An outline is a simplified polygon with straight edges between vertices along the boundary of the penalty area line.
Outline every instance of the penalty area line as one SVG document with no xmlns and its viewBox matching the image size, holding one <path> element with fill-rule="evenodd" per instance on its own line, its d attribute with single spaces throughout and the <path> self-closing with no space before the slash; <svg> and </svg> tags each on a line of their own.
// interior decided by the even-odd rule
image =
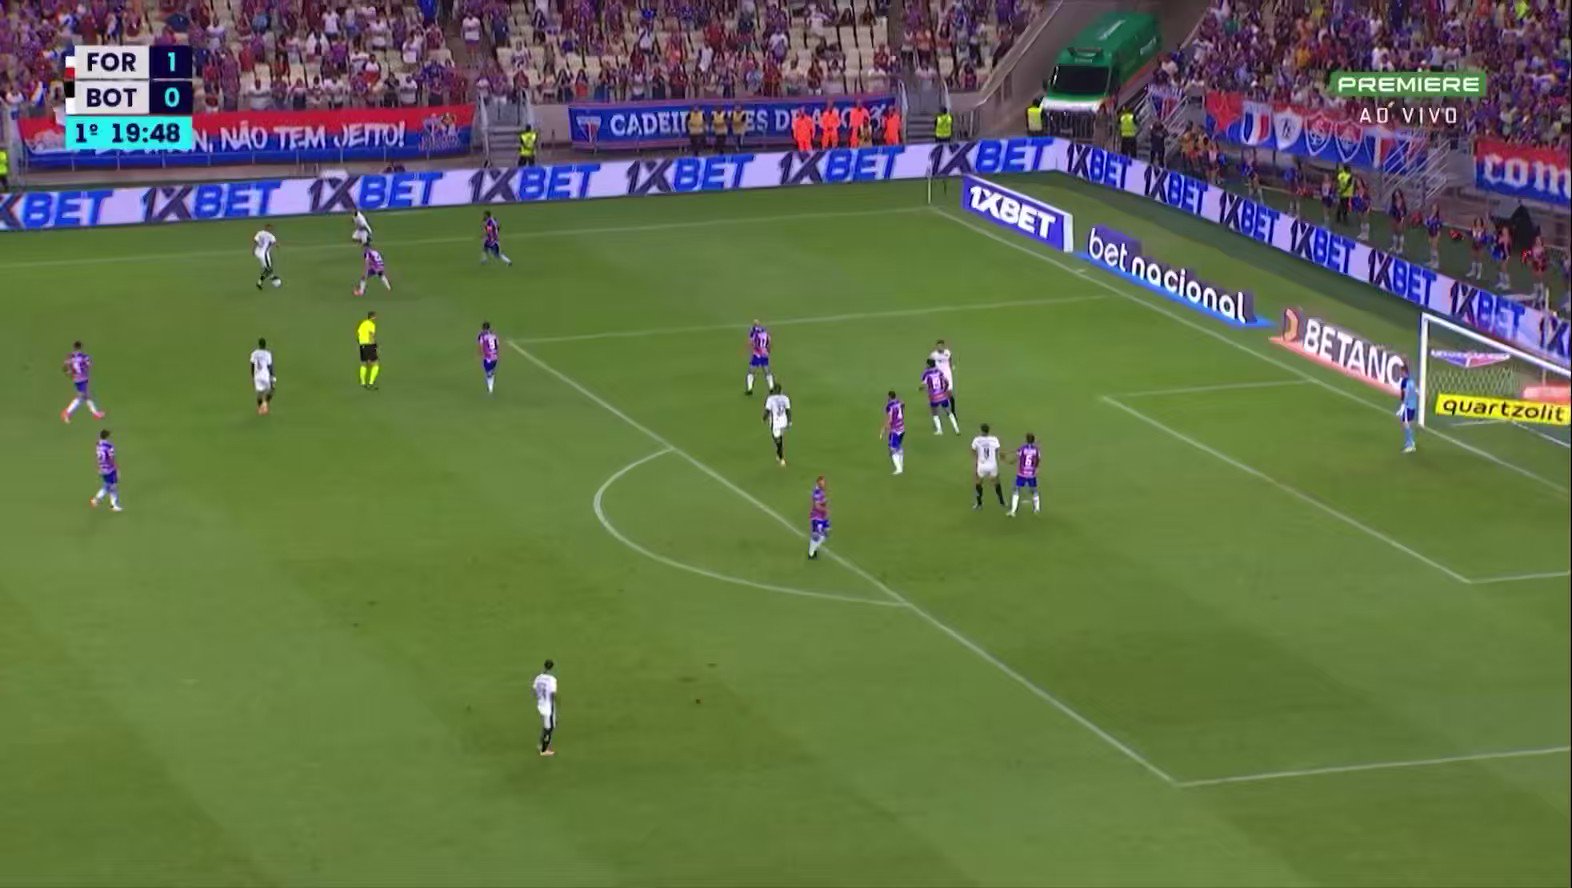
<svg viewBox="0 0 1572 888">
<path fill-rule="evenodd" d="M 607 478 L 593 496 L 592 507 L 596 517 L 604 529 L 615 539 L 628 548 L 652 560 L 670 567 L 722 582 L 765 591 L 801 597 L 883 607 L 904 607 L 898 602 L 887 599 L 876 599 L 807 590 L 762 583 L 713 571 L 674 560 L 650 550 L 630 539 L 614 526 L 605 513 L 603 503 L 604 496 L 615 483 L 637 468 L 674 452 L 668 446 L 628 464 Z"/>
<path fill-rule="evenodd" d="M 1453 764 L 1539 757 L 1568 753 L 1572 747 L 1559 746 L 1461 755 L 1421 759 L 1379 762 L 1289 770 L 1204 779 L 1179 781 L 1175 785 L 1180 788 L 1191 788 L 1278 780 L 1328 775 L 1439 766 Z"/>
<path fill-rule="evenodd" d="M 824 551 L 829 559 L 856 574 L 893 601 L 991 666 L 1120 753 L 1169 785 L 1176 783 L 1174 778 L 1130 746 L 1096 724 L 981 646 L 925 610 L 855 563 L 827 547 Z M 508 340 L 508 346 L 546 373 L 701 471 L 780 524 L 800 540 L 804 535 L 802 530 L 768 505 L 664 437 L 635 419 L 570 376 L 547 363 L 514 341 Z"/>
</svg>

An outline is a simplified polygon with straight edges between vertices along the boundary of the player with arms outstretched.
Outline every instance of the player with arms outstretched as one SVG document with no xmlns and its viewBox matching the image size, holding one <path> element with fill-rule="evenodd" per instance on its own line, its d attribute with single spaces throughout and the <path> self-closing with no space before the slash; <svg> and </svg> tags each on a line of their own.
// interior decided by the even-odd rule
<svg viewBox="0 0 1572 888">
<path fill-rule="evenodd" d="M 270 281 L 276 286 L 280 286 L 282 282 L 274 269 L 272 254 L 277 241 L 272 224 L 267 224 L 253 236 L 253 252 L 260 265 L 260 274 L 256 284 L 257 289 L 262 289 L 265 284 Z"/>
<path fill-rule="evenodd" d="M 551 747 L 557 716 L 558 690 L 557 679 L 552 673 L 554 662 L 548 659 L 543 663 L 543 672 L 537 675 L 532 682 L 532 690 L 537 706 L 537 711 L 542 720 L 542 730 L 539 746 L 539 755 L 547 757 L 555 755 L 555 751 Z"/>
<path fill-rule="evenodd" d="M 391 285 L 385 270 L 385 264 L 382 254 L 377 249 L 367 246 L 363 252 L 363 272 L 355 291 L 356 296 L 363 296 L 368 278 L 378 278 L 387 290 L 391 291 Z"/>
<path fill-rule="evenodd" d="M 108 428 L 100 431 L 95 453 L 95 458 L 101 481 L 101 488 L 90 500 L 90 506 L 96 508 L 106 496 L 109 500 L 111 511 L 122 512 L 118 497 L 118 466 L 115 447 L 110 439 L 111 434 Z"/>
<path fill-rule="evenodd" d="M 257 414 L 262 415 L 270 414 L 270 403 L 273 396 L 276 380 L 273 356 L 264 337 L 257 340 L 257 348 L 250 354 L 249 365 L 253 380 L 257 404 Z"/>
<path fill-rule="evenodd" d="M 1396 413 L 1403 431 L 1404 441 L 1403 453 L 1414 453 L 1416 448 L 1414 424 L 1417 420 L 1419 404 L 1419 392 L 1417 384 L 1411 377 L 1406 364 L 1400 369 L 1399 392 L 1399 403 Z"/>
<path fill-rule="evenodd" d="M 1033 434 L 1028 433 L 1025 437 L 1025 443 L 1018 448 L 1016 454 L 1017 475 L 1009 509 L 1008 516 L 1014 517 L 1018 507 L 1021 490 L 1028 487 L 1031 491 L 1032 503 L 1034 513 L 1040 513 L 1040 503 L 1037 474 L 1040 464 L 1040 453 Z"/>
<path fill-rule="evenodd" d="M 769 395 L 766 400 L 762 417 L 770 431 L 779 465 L 784 467 L 786 463 L 784 456 L 784 434 L 791 424 L 791 400 L 783 393 L 779 384 L 772 384 Z"/>
<path fill-rule="evenodd" d="M 502 252 L 500 246 L 500 228 L 498 223 L 489 211 L 483 213 L 483 239 L 482 264 L 486 264 L 492 258 L 496 258 L 509 267 L 513 264 L 511 259 Z"/>
<path fill-rule="evenodd" d="M 829 509 L 826 478 L 822 474 L 816 480 L 811 496 L 808 558 L 816 559 L 818 551 L 824 544 L 830 531 Z"/>
<path fill-rule="evenodd" d="M 771 336 L 768 330 L 756 318 L 748 333 L 749 367 L 746 377 L 745 394 L 751 396 L 753 391 L 755 372 L 763 373 L 767 389 L 774 389 L 775 381 L 770 366 Z"/>
<path fill-rule="evenodd" d="M 498 363 L 500 351 L 500 340 L 491 327 L 490 322 L 483 322 L 481 329 L 476 339 L 477 354 L 480 359 L 488 394 L 494 392 L 495 373 Z"/>
<path fill-rule="evenodd" d="M 63 361 L 62 370 L 70 378 L 76 393 L 74 397 L 61 412 L 62 421 L 69 424 L 73 413 L 85 403 L 94 419 L 102 419 L 106 414 L 97 408 L 89 390 L 90 385 L 89 380 L 92 362 L 91 357 L 83 351 L 82 341 L 75 341 L 72 346 L 72 350 Z"/>
<path fill-rule="evenodd" d="M 893 389 L 887 393 L 887 400 L 884 410 L 884 419 L 880 435 L 887 438 L 890 455 L 894 469 L 892 474 L 899 475 L 904 472 L 904 457 L 903 444 L 905 429 L 904 406 Z"/>
<path fill-rule="evenodd" d="M 970 444 L 975 457 L 974 476 L 974 487 L 975 491 L 974 510 L 982 509 L 984 481 L 991 478 L 1000 506 L 1006 506 L 999 477 L 998 460 L 1001 449 L 1001 444 L 998 438 L 991 433 L 990 426 L 985 423 L 980 426 L 980 432 Z"/>
<path fill-rule="evenodd" d="M 934 435 L 942 435 L 941 411 L 948 415 L 954 434 L 960 435 L 958 421 L 954 413 L 948 379 L 937 367 L 937 362 L 931 358 L 926 361 L 926 368 L 922 374 L 920 388 L 927 393 L 934 426 Z"/>
</svg>

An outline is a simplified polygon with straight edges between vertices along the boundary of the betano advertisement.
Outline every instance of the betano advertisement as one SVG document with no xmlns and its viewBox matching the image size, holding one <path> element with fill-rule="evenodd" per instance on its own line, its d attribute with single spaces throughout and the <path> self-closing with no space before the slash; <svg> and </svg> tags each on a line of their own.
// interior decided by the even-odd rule
<svg viewBox="0 0 1572 888">
<path fill-rule="evenodd" d="M 363 210 L 576 200 L 631 196 L 1056 171 L 1159 202 L 1378 289 L 1563 366 L 1569 365 L 1569 322 L 1505 295 L 1493 293 L 1201 181 L 1096 147 L 1049 138 L 1020 138 L 971 142 L 602 162 L 590 161 L 524 169 L 463 169 L 186 185 L 0 194 L 0 231 L 263 217 Z"/>
<path fill-rule="evenodd" d="M 42 169 L 60 168 L 277 163 L 398 159 L 468 154 L 471 144 L 473 105 L 423 108 L 374 108 L 331 111 L 257 111 L 198 114 L 193 117 L 194 147 L 190 153 L 149 151 L 66 151 L 64 125 L 55 118 L 22 118 L 18 123 L 30 167 Z"/>
<path fill-rule="evenodd" d="M 1406 365 L 1406 357 L 1397 350 L 1377 344 L 1356 333 L 1319 318 L 1308 315 L 1300 308 L 1285 308 L 1281 333 L 1271 341 L 1328 368 L 1395 396 L 1400 390 L 1401 369 Z"/>
</svg>

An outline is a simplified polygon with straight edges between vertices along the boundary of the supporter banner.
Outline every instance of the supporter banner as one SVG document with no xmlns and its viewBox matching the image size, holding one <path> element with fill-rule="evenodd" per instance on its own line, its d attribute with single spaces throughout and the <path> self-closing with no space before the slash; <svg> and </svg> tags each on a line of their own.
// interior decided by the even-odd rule
<svg viewBox="0 0 1572 888">
<path fill-rule="evenodd" d="M 1525 199 L 1533 199 L 1553 203 L 1565 208 L 1572 199 L 1572 164 L 1564 150 L 1514 145 L 1493 140 L 1479 139 L 1474 143 L 1475 185 L 1481 189 Z"/>
<path fill-rule="evenodd" d="M 470 151 L 473 106 L 447 106 L 426 108 L 348 109 L 333 111 L 299 111 L 227 112 L 194 115 L 194 149 L 189 153 L 143 151 L 129 152 L 65 151 L 63 123 L 52 118 L 24 118 L 18 121 L 29 164 L 33 168 L 148 166 L 319 161 L 375 160 L 464 154 Z"/>
<path fill-rule="evenodd" d="M 962 208 L 992 223 L 1026 236 L 1061 251 L 1074 251 L 1073 219 L 1070 214 L 1016 192 L 970 176 L 964 176 L 962 187 Z"/>
<path fill-rule="evenodd" d="M 1300 308 L 1285 308 L 1281 334 L 1272 341 L 1342 374 L 1370 385 L 1395 396 L 1400 393 L 1401 372 L 1407 362 L 1402 353 L 1378 344 L 1323 319 L 1308 315 Z"/>
<path fill-rule="evenodd" d="M 1048 138 L 1018 138 L 975 142 L 582 163 L 515 169 L 484 168 L 181 185 L 0 194 L 0 233 L 8 231 L 266 217 L 349 211 L 531 202 L 861 182 L 1060 171 L 1103 186 L 1150 198 L 1404 299 L 1424 309 L 1565 366 L 1569 363 L 1569 323 L 1509 297 L 1482 289 L 1197 180 L 1092 146 Z"/>
<path fill-rule="evenodd" d="M 793 113 L 805 109 L 817 120 L 825 105 L 819 98 L 799 100 L 787 99 L 753 99 L 618 103 L 570 104 L 568 110 L 571 137 L 574 147 L 612 150 L 688 145 L 687 114 L 695 107 L 701 108 L 708 126 L 710 112 L 717 109 L 728 111 L 740 107 L 747 116 L 746 145 L 786 145 L 792 142 L 790 127 Z M 897 106 L 894 95 L 837 96 L 832 102 L 842 115 L 858 101 L 869 111 L 873 128 L 877 133 L 887 110 Z"/>
<path fill-rule="evenodd" d="M 1060 141 L 1063 171 L 1090 182 L 1150 198 L 1190 214 L 1223 225 L 1235 232 L 1404 299 L 1424 309 L 1567 367 L 1569 361 L 1569 322 L 1502 294 L 1497 294 L 1372 247 L 1340 233 L 1324 229 L 1205 182 L 1093 146 Z"/>
<path fill-rule="evenodd" d="M 1402 172 L 1423 160 L 1429 136 L 1422 131 L 1397 129 L 1378 125 L 1362 125 L 1344 112 L 1334 109 L 1309 109 L 1287 104 L 1247 101 L 1241 94 L 1212 91 L 1205 96 L 1206 130 L 1218 139 L 1239 145 L 1394 173 Z"/>
</svg>

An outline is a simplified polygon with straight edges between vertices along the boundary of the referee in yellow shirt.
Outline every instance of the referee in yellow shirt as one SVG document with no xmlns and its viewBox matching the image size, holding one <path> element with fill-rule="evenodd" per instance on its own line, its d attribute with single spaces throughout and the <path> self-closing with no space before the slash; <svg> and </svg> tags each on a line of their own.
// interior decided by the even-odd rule
<svg viewBox="0 0 1572 888">
<path fill-rule="evenodd" d="M 359 373 L 361 385 L 368 389 L 375 389 L 380 370 L 376 332 L 376 312 L 369 311 L 365 320 L 361 321 L 357 327 L 357 339 L 359 346 L 360 369 Z"/>
</svg>

